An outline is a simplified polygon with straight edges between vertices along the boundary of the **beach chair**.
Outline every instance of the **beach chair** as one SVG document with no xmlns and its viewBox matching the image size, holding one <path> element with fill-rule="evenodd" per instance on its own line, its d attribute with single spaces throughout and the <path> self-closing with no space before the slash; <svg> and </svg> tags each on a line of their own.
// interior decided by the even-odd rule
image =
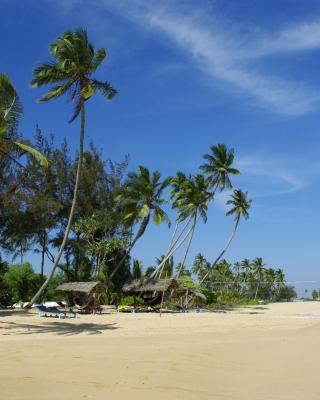
<svg viewBox="0 0 320 400">
<path fill-rule="evenodd" d="M 69 312 L 59 310 L 57 307 L 46 307 L 48 311 L 54 313 L 58 313 L 58 314 L 62 313 L 66 316 L 64 317 L 71 318 L 76 318 L 76 313 L 72 311 L 67 311 Z"/>
<path fill-rule="evenodd" d="M 58 310 L 56 311 L 51 311 L 46 307 L 43 305 L 36 305 L 35 307 L 40 317 L 52 317 L 59 318 L 64 318 L 66 317 L 65 313 L 62 312 Z"/>
</svg>

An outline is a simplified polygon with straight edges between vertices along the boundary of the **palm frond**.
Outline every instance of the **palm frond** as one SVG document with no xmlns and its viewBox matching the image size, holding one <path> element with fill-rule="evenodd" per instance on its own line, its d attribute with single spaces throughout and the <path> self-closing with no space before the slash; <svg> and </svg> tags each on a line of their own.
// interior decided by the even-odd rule
<svg viewBox="0 0 320 400">
<path fill-rule="evenodd" d="M 92 78 L 91 83 L 95 90 L 100 92 L 103 96 L 109 100 L 112 100 L 117 94 L 118 93 L 116 89 L 114 89 L 112 85 L 108 82 L 102 82 Z"/>
<path fill-rule="evenodd" d="M 32 147 L 23 143 L 18 142 L 14 142 L 16 146 L 23 150 L 26 154 L 27 153 L 32 156 L 35 160 L 39 162 L 41 166 L 47 169 L 49 166 L 49 162 L 47 158 L 40 152 Z"/>
</svg>

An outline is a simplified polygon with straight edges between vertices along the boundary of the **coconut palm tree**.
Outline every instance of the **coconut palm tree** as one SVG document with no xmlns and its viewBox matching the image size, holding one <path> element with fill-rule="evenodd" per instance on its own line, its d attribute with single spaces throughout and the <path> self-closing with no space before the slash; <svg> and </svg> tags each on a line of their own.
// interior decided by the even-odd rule
<svg viewBox="0 0 320 400">
<path fill-rule="evenodd" d="M 241 286 L 242 286 L 240 295 L 241 295 L 246 288 L 248 277 L 250 273 L 251 268 L 251 264 L 250 260 L 246 258 L 247 259 L 245 259 L 241 261 L 242 279 Z"/>
<path fill-rule="evenodd" d="M 183 189 L 184 186 L 187 180 L 187 179 L 186 175 L 182 172 L 178 170 L 175 177 L 171 178 L 171 182 L 170 183 L 172 188 L 170 192 L 170 200 L 173 201 Z M 187 222 L 177 237 L 176 239 L 176 235 L 177 233 L 180 225 L 182 221 L 180 215 L 178 215 L 175 226 L 173 234 L 168 248 L 167 253 L 167 255 L 170 251 L 179 240 L 187 228 L 191 220 L 191 218 L 189 218 Z"/>
<path fill-rule="evenodd" d="M 158 225 L 165 221 L 170 227 L 170 219 L 161 206 L 168 201 L 162 197 L 164 189 L 170 184 L 170 177 L 162 181 L 160 171 L 156 171 L 151 174 L 147 167 L 139 166 L 139 173 L 133 172 L 128 174 L 127 180 L 124 185 L 120 190 L 116 198 L 120 203 L 120 207 L 123 209 L 125 222 L 130 226 L 140 222 L 139 228 L 136 234 L 126 250 L 125 255 L 109 276 L 109 280 L 112 278 L 122 265 L 125 259 L 136 243 L 144 234 L 151 219 Z"/>
<path fill-rule="evenodd" d="M 189 175 L 188 179 L 181 185 L 180 191 L 176 194 L 176 198 L 173 204 L 173 208 L 177 209 L 179 215 L 178 220 L 183 221 L 190 217 L 192 218 L 193 222 L 192 229 L 185 253 L 184 253 L 177 276 L 178 277 L 185 264 L 186 259 L 190 249 L 197 223 L 199 218 L 202 218 L 203 222 L 206 223 L 207 217 L 208 204 L 213 198 L 213 194 L 209 189 L 209 181 L 203 175 L 199 174 L 195 176 Z"/>
<path fill-rule="evenodd" d="M 209 202 L 213 198 L 213 194 L 209 189 L 209 181 L 202 175 L 199 174 L 195 176 L 189 175 L 188 177 L 181 186 L 179 191 L 176 193 L 176 197 L 172 207 L 178 211 L 178 221 L 184 221 L 190 218 L 193 222 L 191 227 L 180 243 L 173 247 L 159 265 L 153 275 L 154 276 L 161 275 L 161 269 L 166 261 L 185 241 L 189 237 L 187 247 L 182 260 L 180 264 L 180 268 L 176 277 L 179 277 L 181 271 L 184 267 L 185 261 L 189 252 L 198 220 L 202 218 L 205 223 L 207 220 L 207 211 Z"/>
<path fill-rule="evenodd" d="M 132 274 L 132 278 L 135 279 L 140 279 L 142 277 L 143 273 L 142 274 L 143 267 L 142 262 L 136 259 L 133 260 Z"/>
<path fill-rule="evenodd" d="M 8 145 L 17 148 L 21 154 L 26 153 L 36 159 L 42 167 L 48 168 L 48 160 L 38 151 L 25 143 L 15 141 L 6 136 L 7 131 L 16 128 L 22 116 L 23 109 L 16 90 L 9 77 L 5 73 L 0 73 L 0 152 L 18 165 L 24 169 L 24 166 L 8 153 L 5 149 Z"/>
<path fill-rule="evenodd" d="M 262 282 L 265 275 L 265 270 L 264 266 L 265 266 L 261 257 L 256 257 L 258 258 L 254 259 L 252 265 L 251 263 L 252 273 L 254 278 L 257 282 L 256 290 L 255 293 L 254 300 L 256 300 L 260 286 Z"/>
<path fill-rule="evenodd" d="M 232 167 L 234 160 L 234 149 L 228 150 L 225 144 L 218 144 L 218 145 L 210 147 L 211 151 L 211 154 L 206 154 L 202 157 L 208 162 L 200 166 L 201 171 L 203 171 L 205 175 L 207 175 L 214 192 L 219 189 L 221 191 L 227 188 L 232 188 L 232 184 L 229 175 L 239 175 L 240 171 Z"/>
<path fill-rule="evenodd" d="M 62 242 L 54 263 L 50 271 L 46 280 L 28 305 L 29 307 L 36 301 L 46 288 L 51 280 L 58 265 L 68 238 L 76 205 L 83 155 L 83 147 L 85 132 L 85 122 L 86 118 L 85 107 L 86 103 L 95 93 L 99 93 L 109 101 L 116 95 L 116 91 L 109 82 L 102 82 L 92 77 L 92 75 L 101 64 L 106 57 L 106 53 L 105 49 L 99 49 L 95 51 L 93 46 L 88 39 L 87 32 L 81 28 L 74 31 L 67 31 L 53 43 L 50 46 L 50 52 L 53 60 L 42 64 L 35 69 L 33 79 L 31 83 L 33 88 L 38 88 L 44 86 L 50 86 L 49 92 L 42 96 L 39 101 L 44 102 L 55 99 L 67 94 L 69 98 L 75 105 L 73 114 L 69 122 L 73 123 L 80 115 L 79 155 L 72 203 L 67 224 Z"/>
<path fill-rule="evenodd" d="M 234 215 L 235 224 L 230 238 L 223 250 L 221 252 L 215 260 L 212 265 L 213 268 L 216 264 L 222 257 L 225 254 L 234 238 L 241 218 L 242 217 L 247 220 L 249 217 L 248 211 L 251 205 L 252 201 L 247 199 L 248 193 L 238 189 L 234 191 L 232 195 L 231 194 L 231 199 L 228 200 L 226 204 L 228 205 L 232 205 L 232 207 L 226 214 L 227 216 Z"/>
<path fill-rule="evenodd" d="M 279 295 L 281 289 L 285 287 L 285 275 L 282 269 L 281 270 L 280 268 L 275 271 L 275 282 L 277 286 L 277 295 Z"/>
</svg>

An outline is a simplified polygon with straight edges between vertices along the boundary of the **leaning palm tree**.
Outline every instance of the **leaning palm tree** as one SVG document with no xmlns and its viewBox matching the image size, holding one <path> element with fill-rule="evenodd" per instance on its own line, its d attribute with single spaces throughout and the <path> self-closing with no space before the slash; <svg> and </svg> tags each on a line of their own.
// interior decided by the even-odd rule
<svg viewBox="0 0 320 400">
<path fill-rule="evenodd" d="M 190 217 L 193 220 L 192 229 L 188 243 L 177 274 L 177 278 L 179 276 L 184 267 L 187 256 L 189 252 L 198 220 L 202 218 L 203 222 L 206 223 L 207 217 L 208 203 L 212 200 L 214 195 L 209 189 L 209 181 L 203 175 L 199 174 L 195 176 L 189 175 L 188 179 L 184 183 L 179 191 L 173 204 L 173 208 L 177 209 L 179 216 L 178 220 L 183 221 Z"/>
<path fill-rule="evenodd" d="M 16 90 L 9 77 L 5 73 L 0 73 L 0 153 L 7 157 L 17 164 L 19 167 L 24 168 L 24 166 L 20 163 L 6 151 L 6 147 L 11 147 L 18 149 L 21 155 L 26 153 L 36 159 L 42 167 L 48 168 L 48 160 L 39 151 L 24 143 L 12 140 L 6 133 L 10 130 L 14 130 L 17 126 L 21 119 L 23 110 Z"/>
<path fill-rule="evenodd" d="M 62 256 L 68 237 L 70 231 L 76 204 L 82 164 L 86 114 L 85 109 L 86 102 L 97 92 L 110 101 L 116 95 L 116 91 L 109 82 L 102 82 L 92 77 L 92 75 L 101 64 L 106 57 L 106 53 L 105 49 L 99 49 L 95 51 L 93 46 L 88 39 L 87 32 L 81 28 L 74 31 L 67 31 L 53 43 L 50 46 L 50 50 L 53 60 L 37 67 L 34 72 L 34 76 L 31 83 L 33 88 L 37 88 L 48 85 L 50 88 L 49 92 L 41 97 L 39 101 L 44 102 L 55 99 L 66 94 L 75 106 L 73 114 L 69 122 L 72 123 L 79 115 L 81 121 L 80 126 L 78 162 L 72 203 L 67 224 L 61 245 L 52 267 L 46 280 L 28 305 L 29 307 L 37 300 L 47 287 L 52 278 Z"/>
<path fill-rule="evenodd" d="M 201 217 L 205 223 L 207 220 L 207 211 L 209 202 L 213 197 L 213 193 L 209 189 L 209 181 L 202 175 L 199 174 L 195 176 L 190 175 L 185 181 L 178 193 L 172 207 L 178 211 L 178 221 L 192 220 L 192 224 L 190 228 L 183 238 L 182 238 L 178 244 L 176 240 L 171 248 L 160 264 L 159 264 L 151 277 L 156 277 L 162 275 L 162 270 L 167 259 L 173 255 L 182 245 L 189 236 L 189 240 L 182 260 L 178 271 L 176 277 L 180 275 L 181 271 L 184 267 L 184 264 L 190 249 L 196 226 Z"/>
<path fill-rule="evenodd" d="M 199 167 L 205 173 L 203 174 L 207 175 L 214 192 L 218 190 L 222 191 L 226 188 L 232 188 L 232 184 L 229 175 L 239 175 L 240 171 L 232 167 L 234 160 L 234 150 L 232 149 L 228 150 L 225 144 L 218 144 L 218 145 L 210 147 L 211 151 L 211 154 L 206 154 L 202 157 L 208 162 Z"/>
<path fill-rule="evenodd" d="M 170 185 L 171 183 L 170 200 L 172 201 L 180 194 L 183 189 L 183 188 L 186 183 L 187 179 L 186 175 L 182 172 L 178 170 L 175 177 L 171 178 Z M 181 232 L 177 235 L 178 230 L 180 225 L 182 221 L 180 217 L 180 215 L 178 215 L 175 226 L 173 234 L 168 248 L 167 253 L 168 254 L 173 247 L 179 240 L 187 228 L 191 220 L 191 219 L 188 220 L 186 225 L 182 228 Z"/>
<path fill-rule="evenodd" d="M 155 171 L 151 175 L 149 170 L 145 167 L 139 165 L 139 173 L 133 172 L 128 174 L 127 180 L 117 195 L 116 199 L 120 201 L 120 207 L 124 210 L 125 221 L 130 227 L 139 222 L 140 225 L 133 239 L 126 250 L 123 257 L 108 278 L 110 280 L 120 268 L 137 241 L 143 236 L 151 219 L 158 225 L 165 221 L 170 227 L 170 219 L 161 206 L 168 201 L 163 196 L 163 192 L 170 183 L 170 178 L 161 181 L 161 175 L 159 171 Z"/>
<path fill-rule="evenodd" d="M 231 244 L 235 236 L 241 217 L 248 219 L 249 215 L 248 211 L 251 205 L 252 201 L 247 199 L 247 192 L 244 193 L 241 189 L 236 189 L 233 193 L 230 200 L 225 204 L 232 205 L 232 208 L 228 211 L 227 211 L 226 215 L 235 215 L 235 224 L 230 238 L 226 245 L 212 264 L 213 269 L 226 252 Z M 204 279 L 207 277 L 205 275 Z"/>
<path fill-rule="evenodd" d="M 235 224 L 230 238 L 226 245 L 211 266 L 214 267 L 217 263 L 227 251 L 235 236 L 241 217 L 247 220 L 249 217 L 248 211 L 251 205 L 252 201 L 247 199 L 248 193 L 238 189 L 234 191 L 232 195 L 231 194 L 231 199 L 228 200 L 226 204 L 228 205 L 232 205 L 232 207 L 226 214 L 227 216 L 234 215 Z"/>
</svg>

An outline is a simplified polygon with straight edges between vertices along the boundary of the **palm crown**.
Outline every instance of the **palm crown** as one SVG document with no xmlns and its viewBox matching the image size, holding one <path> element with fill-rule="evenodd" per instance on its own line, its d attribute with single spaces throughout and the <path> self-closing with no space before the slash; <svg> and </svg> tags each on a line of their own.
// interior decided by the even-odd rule
<svg viewBox="0 0 320 400">
<path fill-rule="evenodd" d="M 139 166 L 139 173 L 133 172 L 129 173 L 127 180 L 117 196 L 117 199 L 121 201 L 121 205 L 125 211 L 125 219 L 129 224 L 140 221 L 152 214 L 153 214 L 153 219 L 156 224 L 159 224 L 165 221 L 170 225 L 170 220 L 168 216 L 160 206 L 168 200 L 162 197 L 163 190 L 171 183 L 169 178 L 161 182 L 161 175 L 159 171 L 154 171 L 151 175 L 149 170 L 143 166 Z"/>
<path fill-rule="evenodd" d="M 176 191 L 176 198 L 173 204 L 173 208 L 177 209 L 179 213 L 179 220 L 182 221 L 189 217 L 189 216 L 199 214 L 205 222 L 207 219 L 207 213 L 208 205 L 210 201 L 213 197 L 213 193 L 209 189 L 209 181 L 203 175 L 199 174 L 195 176 L 190 175 L 181 185 L 178 191 Z"/>
<path fill-rule="evenodd" d="M 224 188 L 231 188 L 232 186 L 229 175 L 239 175 L 240 173 L 238 169 L 232 168 L 232 166 L 234 159 L 234 150 L 232 149 L 228 150 L 225 144 L 219 144 L 216 146 L 211 146 L 211 154 L 206 154 L 202 157 L 208 162 L 204 164 L 199 168 L 207 175 L 208 175 L 211 187 L 215 188 L 215 189 L 219 188 L 221 192 Z"/>
<path fill-rule="evenodd" d="M 42 102 L 57 98 L 67 93 L 70 94 L 70 100 L 75 101 L 75 109 L 70 122 L 74 121 L 81 111 L 82 102 L 87 100 L 96 92 L 98 92 L 108 99 L 112 99 L 117 93 L 110 83 L 99 81 L 91 76 L 106 57 L 106 51 L 102 49 L 95 50 L 89 41 L 85 30 L 81 28 L 73 32 L 69 31 L 65 32 L 58 40 L 50 45 L 50 52 L 53 58 L 52 62 L 44 63 L 36 68 L 34 72 L 34 77 L 31 83 L 32 87 L 40 87 L 46 85 L 52 85 L 51 90 L 38 100 Z"/>
<path fill-rule="evenodd" d="M 252 201 L 247 199 L 248 193 L 243 191 L 239 189 L 236 189 L 232 194 L 230 199 L 225 203 L 228 205 L 232 205 L 232 208 L 225 214 L 228 215 L 235 215 L 235 220 L 239 220 L 242 215 L 245 219 L 249 219 L 249 215 L 248 211 L 251 205 Z"/>
</svg>

